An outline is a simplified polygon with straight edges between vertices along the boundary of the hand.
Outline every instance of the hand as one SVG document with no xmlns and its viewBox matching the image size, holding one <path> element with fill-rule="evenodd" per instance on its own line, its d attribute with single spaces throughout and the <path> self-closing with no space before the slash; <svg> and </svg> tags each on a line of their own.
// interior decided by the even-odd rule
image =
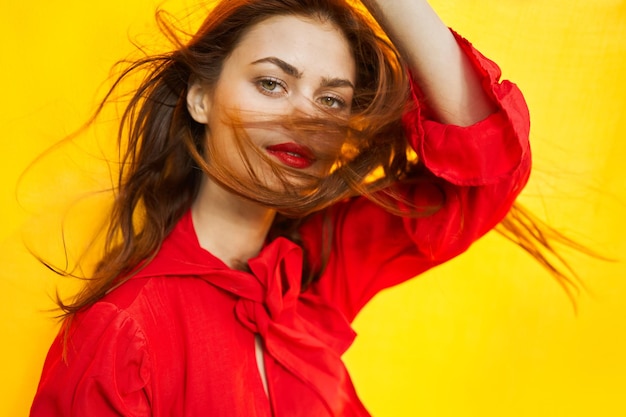
<svg viewBox="0 0 626 417">
<path fill-rule="evenodd" d="M 496 106 L 482 89 L 480 78 L 458 45 L 453 35 L 426 0 L 361 0 L 363 4 L 377 21 L 408 63 L 415 80 L 427 98 L 430 108 L 441 122 L 464 126 L 473 124 L 485 118 L 496 110 Z"/>
</svg>

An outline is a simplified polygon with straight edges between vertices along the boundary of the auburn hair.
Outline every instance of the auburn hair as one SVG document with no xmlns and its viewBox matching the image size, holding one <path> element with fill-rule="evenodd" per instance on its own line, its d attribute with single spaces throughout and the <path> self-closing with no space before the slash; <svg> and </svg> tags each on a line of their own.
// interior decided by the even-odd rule
<svg viewBox="0 0 626 417">
<path fill-rule="evenodd" d="M 134 90 L 122 115 L 118 132 L 120 168 L 115 186 L 115 196 L 104 241 L 104 253 L 84 287 L 69 304 L 57 299 L 65 316 L 70 316 L 100 299 L 109 291 L 129 278 L 138 266 L 155 256 L 165 238 L 194 201 L 203 176 L 207 175 L 232 191 L 276 209 L 278 213 L 269 238 L 284 235 L 298 242 L 298 225 L 308 215 L 350 196 L 364 195 L 393 211 L 395 206 L 384 193 L 376 193 L 406 176 L 420 163 L 410 153 L 399 121 L 406 110 L 409 82 L 405 64 L 397 51 L 370 17 L 344 0 L 225 0 L 217 3 L 197 32 L 183 40 L 167 21 L 164 13 L 157 13 L 157 21 L 174 46 L 170 52 L 143 57 L 127 64 L 103 99 L 89 123 L 93 122 L 123 83 L 138 73 L 143 79 Z M 344 149 L 330 173 L 322 178 L 304 178 L 305 187 L 292 187 L 285 178 L 297 174 L 265 159 L 285 187 L 278 193 L 253 176 L 242 182 L 207 144 L 205 126 L 196 122 L 187 110 L 187 93 L 192 81 L 212 86 L 217 83 L 225 61 L 250 29 L 260 22 L 273 16 L 296 16 L 330 23 L 342 33 L 350 46 L 356 65 L 356 82 L 351 114 L 348 119 L 326 115 L 322 117 L 297 117 L 259 122 L 247 120 L 242 114 L 232 114 L 232 126 L 236 133 L 236 149 L 247 162 L 244 127 L 256 123 L 280 124 L 296 134 L 324 133 L 330 141 L 340 135 L 345 141 Z M 571 242 L 515 205 L 511 214 L 499 227 L 503 234 L 517 243 L 550 269 L 566 287 L 571 280 L 562 268 L 554 267 L 546 253 L 555 253 L 549 242 L 541 239 L 556 236 L 566 243 Z M 323 271 L 311 269 L 305 259 L 303 288 Z M 424 216 L 438 207 L 428 207 L 418 211 Z M 324 254 L 330 250 L 327 244 L 322 244 Z M 72 273 L 56 270 L 68 276 Z"/>
<path fill-rule="evenodd" d="M 115 80 L 90 122 L 94 120 L 126 80 L 141 73 L 142 81 L 134 90 L 122 115 L 118 132 L 120 159 L 114 199 L 104 243 L 104 254 L 82 290 L 71 303 L 58 302 L 65 314 L 72 314 L 92 304 L 129 277 L 138 266 L 155 255 L 164 239 L 193 202 L 205 174 L 232 191 L 275 208 L 279 214 L 269 236 L 286 235 L 297 241 L 297 225 L 307 215 L 353 195 L 366 194 L 371 196 L 404 175 L 411 164 L 399 120 L 406 109 L 409 86 L 406 68 L 397 51 L 371 18 L 344 0 L 230 0 L 218 2 L 195 34 L 187 40 L 181 38 L 162 13 L 157 13 L 157 21 L 174 46 L 171 52 L 143 57 L 128 64 Z M 207 144 L 205 126 L 196 122 L 188 112 L 186 99 L 190 83 L 199 81 L 211 87 L 217 83 L 225 61 L 250 29 L 260 22 L 273 16 L 295 16 L 329 23 L 338 29 L 350 46 L 356 65 L 356 81 L 351 113 L 348 119 L 327 115 L 320 117 L 304 116 L 259 122 L 248 120 L 240 114 L 233 114 L 232 121 L 238 142 L 234 148 L 247 160 L 242 144 L 248 139 L 243 128 L 252 123 L 282 124 L 296 134 L 325 133 L 328 142 L 340 136 L 345 139 L 344 149 L 330 174 L 322 178 L 307 178 L 306 187 L 290 187 L 284 176 L 297 174 L 266 160 L 286 187 L 278 193 L 253 177 L 244 182 L 218 160 L 219 156 Z M 321 271 L 310 271 L 304 278 L 307 283 Z"/>
</svg>

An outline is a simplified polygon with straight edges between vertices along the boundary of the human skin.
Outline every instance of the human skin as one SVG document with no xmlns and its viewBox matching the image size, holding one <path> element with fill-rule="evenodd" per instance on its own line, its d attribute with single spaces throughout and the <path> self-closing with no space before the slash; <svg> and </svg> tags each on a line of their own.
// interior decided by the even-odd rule
<svg viewBox="0 0 626 417">
<path fill-rule="evenodd" d="M 440 122 L 463 126 L 469 126 L 485 118 L 496 110 L 492 101 L 483 91 L 479 76 L 473 69 L 467 57 L 463 54 L 449 29 L 441 20 L 426 0 L 361 0 L 382 27 L 408 63 L 415 80 L 428 100 L 429 106 Z"/>
<path fill-rule="evenodd" d="M 327 78 L 347 80 L 355 85 L 355 64 L 348 44 L 339 30 L 331 24 L 292 16 L 279 16 L 260 22 L 252 28 L 255 36 L 245 36 L 226 62 L 216 86 L 207 86 L 197 83 L 189 87 L 188 108 L 193 118 L 207 127 L 207 140 L 214 140 L 217 149 L 234 149 L 232 129 L 222 122 L 224 109 L 261 110 L 273 115 L 289 115 L 296 111 L 315 114 L 332 96 L 347 104 L 351 99 L 352 91 L 347 87 L 330 90 L 322 88 L 321 80 Z M 468 59 L 464 56 L 451 33 L 425 1 L 402 0 L 382 5 L 382 1 L 363 1 L 406 59 L 413 75 L 429 101 L 435 114 L 442 122 L 461 125 L 470 125 L 486 117 L 496 109 L 482 89 L 479 76 L 474 72 Z M 200 245 L 229 266 L 236 268 L 259 253 L 276 213 L 267 207 L 226 190 L 206 176 L 191 209 L 194 226 Z M 266 82 L 273 78 L 288 78 L 280 66 L 265 62 L 247 74 L 246 69 L 251 63 L 278 54 L 281 60 L 295 66 L 302 75 L 289 80 L 290 84 L 278 85 L 280 94 L 273 94 L 274 85 Z M 251 135 L 253 146 L 265 147 L 285 139 L 257 132 L 246 132 Z M 228 162 L 240 172 L 245 169 L 238 153 L 234 151 Z M 261 160 L 252 159 L 251 163 L 269 185 L 273 180 L 266 176 Z M 256 357 L 262 359 L 262 349 L 257 339 Z M 315 163 L 305 169 L 322 171 L 328 167 L 318 167 Z M 264 364 L 259 360 L 259 372 L 265 382 Z M 336 111 L 349 112 L 349 108 L 342 107 Z M 255 72 L 259 68 L 270 72 Z"/>
<path fill-rule="evenodd" d="M 230 118 L 238 116 L 246 121 L 280 120 L 286 117 L 299 115 L 324 117 L 325 113 L 331 113 L 335 116 L 349 116 L 355 82 L 355 64 L 349 44 L 340 31 L 328 22 L 307 18 L 288 16 L 276 16 L 265 20 L 254 26 L 244 35 L 240 43 L 226 60 L 216 85 L 207 85 L 201 82 L 192 83 L 188 96 L 188 108 L 196 121 L 206 126 L 207 140 L 240 178 L 247 176 L 247 168 L 237 153 L 232 151 L 235 137 Z M 246 135 L 257 148 L 265 150 L 266 155 L 276 158 L 276 152 L 271 152 L 270 147 L 294 141 L 285 130 L 281 130 L 273 123 L 270 128 L 248 127 L 244 129 Z M 275 158 L 277 162 L 283 162 L 314 176 L 326 174 L 331 165 L 327 161 L 312 158 L 311 164 L 298 164 L 298 159 Z M 271 171 L 254 152 L 245 152 L 252 160 L 251 166 L 266 185 L 277 187 Z M 298 142 L 304 147 L 308 148 L 313 156 L 319 154 L 315 138 L 301 137 Z M 339 151 L 342 143 L 337 143 L 335 152 Z M 208 160 L 209 166 L 215 162 Z"/>
<path fill-rule="evenodd" d="M 450 31 L 425 0 L 398 0 L 390 3 L 379 0 L 364 0 L 363 4 L 369 9 L 407 60 L 412 73 L 429 102 L 429 106 L 442 122 L 460 125 L 469 125 L 483 119 L 496 109 L 482 89 L 479 76 L 461 51 Z M 230 266 L 241 265 L 257 254 L 264 242 L 275 213 L 263 206 L 231 193 L 205 178 L 198 197 L 192 207 L 193 218 L 201 245 Z M 330 63 L 328 47 L 339 48 L 338 54 L 344 54 L 336 62 L 345 62 L 345 58 L 351 55 L 344 39 L 337 31 L 327 27 L 322 32 L 326 41 L 323 50 L 314 50 L 310 45 L 300 51 L 310 51 L 317 61 Z M 211 112 L 210 95 L 201 86 L 195 85 L 190 90 L 190 112 L 201 123 L 208 123 Z M 293 38 L 296 32 L 291 31 L 288 36 L 277 36 L 265 45 L 274 52 L 279 50 L 279 43 Z M 351 79 L 344 68 L 331 76 Z M 298 95 L 298 99 L 314 99 L 313 93 Z M 227 137 L 213 134 L 214 141 Z M 300 105 L 305 107 L 312 103 L 302 101 Z M 273 98 L 266 96 L 264 100 L 272 102 Z M 232 161 L 237 165 L 241 161 Z"/>
<path fill-rule="evenodd" d="M 355 64 L 350 47 L 341 31 L 328 22 L 292 16 L 276 16 L 258 23 L 248 32 L 225 62 L 220 77 L 214 87 L 197 82 L 190 87 L 188 95 L 188 108 L 193 118 L 206 126 L 206 138 L 241 178 L 247 178 L 246 166 L 235 147 L 235 132 L 228 122 L 229 114 L 235 111 L 244 115 L 290 116 L 299 113 L 307 115 L 320 115 L 329 111 L 339 116 L 349 114 L 356 77 Z M 192 208 L 193 219 L 201 246 L 232 267 L 236 267 L 257 254 L 263 243 L 274 216 L 274 211 L 226 190 L 209 178 L 205 177 Z M 247 128 L 245 133 L 250 139 L 250 145 L 255 146 L 277 162 L 282 162 L 271 150 L 273 146 L 294 142 L 288 134 L 274 129 Z M 279 187 L 268 164 L 254 152 L 247 152 L 256 175 L 269 186 Z M 316 161 L 301 170 L 312 175 L 323 175 L 331 168 L 325 161 Z M 315 138 L 299 138 L 300 142 L 315 153 Z M 285 69 L 285 65 L 292 66 L 296 73 Z M 337 143 L 338 153 L 342 143 Z"/>
<path fill-rule="evenodd" d="M 228 122 L 229 113 L 264 115 L 272 117 L 289 116 L 299 113 L 307 115 L 322 115 L 327 112 L 348 116 L 356 82 L 355 62 L 349 45 L 340 30 L 328 22 L 293 16 L 275 16 L 257 24 L 247 32 L 224 64 L 216 86 L 208 86 L 198 82 L 191 85 L 187 96 L 188 108 L 194 120 L 205 125 L 206 141 L 213 141 L 214 148 L 225 153 L 222 157 L 239 176 L 246 178 L 246 166 L 239 153 L 234 151 L 235 132 Z M 236 268 L 259 252 L 274 217 L 275 211 L 230 192 L 205 175 L 196 199 L 192 206 L 192 217 L 200 245 L 232 268 Z M 292 156 L 276 156 L 276 146 L 296 146 L 289 134 L 273 129 L 248 128 L 245 133 L 251 140 L 244 146 L 255 146 L 278 162 L 289 163 Z M 254 173 L 269 186 L 279 186 L 266 162 L 254 152 L 248 152 Z M 323 175 L 330 168 L 326 162 L 313 160 L 301 166 L 302 170 L 314 175 Z M 255 348 L 259 372 L 267 394 L 267 384 L 260 339 L 256 338 Z M 315 138 L 300 138 L 300 146 L 305 146 L 315 155 Z M 337 153 L 341 146 L 338 142 Z"/>
</svg>

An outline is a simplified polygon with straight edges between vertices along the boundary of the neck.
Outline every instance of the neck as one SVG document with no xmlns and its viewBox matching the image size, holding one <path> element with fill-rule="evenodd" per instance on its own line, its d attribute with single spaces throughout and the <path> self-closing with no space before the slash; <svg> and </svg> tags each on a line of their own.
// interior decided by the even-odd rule
<svg viewBox="0 0 626 417">
<path fill-rule="evenodd" d="M 192 218 L 200 246 L 211 253 L 233 269 L 242 269 L 249 259 L 257 255 L 263 246 L 275 215 L 275 211 L 232 193 L 210 180 L 205 178 L 198 195 L 192 206 Z"/>
</svg>

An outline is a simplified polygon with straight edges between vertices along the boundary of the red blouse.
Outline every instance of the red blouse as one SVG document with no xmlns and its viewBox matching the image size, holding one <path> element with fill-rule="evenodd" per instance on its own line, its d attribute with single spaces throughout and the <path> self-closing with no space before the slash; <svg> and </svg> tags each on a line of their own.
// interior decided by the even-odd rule
<svg viewBox="0 0 626 417">
<path fill-rule="evenodd" d="M 511 82 L 499 82 L 500 70 L 463 40 L 458 40 L 483 78 L 484 87 L 499 105 L 500 111 L 467 128 L 440 124 L 425 117 L 418 108 L 405 116 L 406 135 L 424 164 L 426 180 L 402 186 L 401 192 L 419 206 L 443 202 L 441 209 L 427 217 L 403 218 L 392 215 L 362 197 L 339 203 L 310 219 L 302 228 L 303 244 L 314 262 L 320 251 L 315 243 L 324 223 L 330 219 L 333 230 L 332 253 L 321 279 L 301 293 L 302 248 L 282 237 L 271 242 L 249 264 L 251 273 L 233 270 L 200 247 L 188 212 L 164 242 L 156 258 L 136 276 L 75 317 L 69 335 L 66 362 L 62 358 L 62 336 L 57 337 L 49 352 L 30 416 L 149 416 L 274 417 L 325 416 L 361 417 L 369 415 L 357 396 L 341 358 L 355 336 L 349 325 L 361 308 L 378 292 L 417 275 L 465 251 L 471 243 L 491 229 L 503 218 L 526 182 L 530 171 L 529 118 L 522 94 Z M 261 337 L 269 396 L 265 392 L 255 356 L 255 336 Z"/>
</svg>

